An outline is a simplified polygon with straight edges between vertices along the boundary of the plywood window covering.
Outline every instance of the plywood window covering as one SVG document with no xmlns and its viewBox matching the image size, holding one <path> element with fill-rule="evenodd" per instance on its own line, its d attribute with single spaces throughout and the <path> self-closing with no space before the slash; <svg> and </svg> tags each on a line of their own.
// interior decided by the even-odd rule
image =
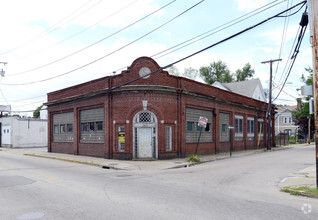
<svg viewBox="0 0 318 220">
<path fill-rule="evenodd" d="M 200 132 L 200 128 L 197 126 L 200 117 L 204 117 L 208 119 L 208 124 L 206 128 L 203 128 L 200 140 L 201 143 L 208 143 L 213 141 L 213 130 L 212 126 L 213 122 L 213 117 L 212 110 L 204 110 L 193 108 L 186 108 L 186 143 L 197 143 Z"/>
<path fill-rule="evenodd" d="M 53 114 L 53 142 L 72 142 L 74 141 L 73 124 L 74 118 L 73 120 L 74 115 L 73 112 L 69 112 L 67 113 L 63 113 Z"/>
<path fill-rule="evenodd" d="M 80 135 L 80 142 L 83 143 L 104 143 L 104 108 L 92 108 L 94 109 L 81 110 L 80 113 L 80 128 L 81 126 Z"/>
</svg>

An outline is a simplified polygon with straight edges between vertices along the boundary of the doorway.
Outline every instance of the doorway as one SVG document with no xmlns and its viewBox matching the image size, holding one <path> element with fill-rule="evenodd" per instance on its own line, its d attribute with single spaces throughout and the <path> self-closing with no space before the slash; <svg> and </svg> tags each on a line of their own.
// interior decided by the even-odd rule
<svg viewBox="0 0 318 220">
<path fill-rule="evenodd" d="M 134 136 L 133 144 L 134 142 L 133 151 L 133 157 L 136 158 L 142 159 L 153 158 L 158 158 L 157 139 L 157 119 L 155 115 L 151 112 L 149 111 L 142 111 L 138 113 L 134 116 L 133 123 L 133 138 Z"/>
</svg>

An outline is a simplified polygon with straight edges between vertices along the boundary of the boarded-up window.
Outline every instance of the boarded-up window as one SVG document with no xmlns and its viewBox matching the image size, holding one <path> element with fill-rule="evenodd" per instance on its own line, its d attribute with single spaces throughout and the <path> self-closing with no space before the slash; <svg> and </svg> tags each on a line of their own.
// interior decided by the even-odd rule
<svg viewBox="0 0 318 220">
<path fill-rule="evenodd" d="M 186 108 L 186 128 L 187 126 L 186 133 L 186 143 L 193 143 L 197 142 L 200 133 L 200 129 L 197 125 L 200 117 L 204 117 L 208 119 L 208 124 L 206 129 L 202 129 L 202 133 L 201 135 L 200 142 L 206 143 L 211 142 L 212 142 L 213 138 L 213 131 L 212 127 L 213 121 L 212 111 L 196 109 L 192 108 Z"/>
<path fill-rule="evenodd" d="M 73 142 L 74 138 L 73 127 L 73 112 L 69 112 L 67 113 L 53 114 L 53 142 Z"/>
<path fill-rule="evenodd" d="M 104 128 L 103 124 L 104 120 L 104 108 L 94 108 L 96 109 L 92 109 L 84 110 L 80 111 L 80 121 L 81 127 L 80 142 L 83 143 L 104 143 Z"/>
<path fill-rule="evenodd" d="M 220 113 L 219 115 L 220 133 L 219 138 L 220 136 L 220 142 L 229 142 L 230 139 L 229 134 L 229 129 L 228 129 L 230 121 L 230 114 L 226 113 Z"/>
</svg>

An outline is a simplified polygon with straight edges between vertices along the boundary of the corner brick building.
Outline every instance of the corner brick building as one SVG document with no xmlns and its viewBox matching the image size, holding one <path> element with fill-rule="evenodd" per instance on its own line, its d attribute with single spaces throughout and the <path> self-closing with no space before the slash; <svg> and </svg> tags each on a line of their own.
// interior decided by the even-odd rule
<svg viewBox="0 0 318 220">
<path fill-rule="evenodd" d="M 267 103 L 184 78 L 170 75 L 167 71 L 161 70 L 149 76 L 145 75 L 161 68 L 153 59 L 146 57 L 140 57 L 133 62 L 129 68 L 118 75 L 105 77 L 53 92 L 48 94 L 48 138 L 48 152 L 55 152 L 121 159 L 146 158 L 162 159 L 180 157 L 194 153 L 200 130 L 197 124 L 200 116 L 207 118 L 207 126 L 202 131 L 198 152 L 202 154 L 211 154 L 229 151 L 231 140 L 234 150 L 252 149 L 258 147 L 264 147 L 266 143 L 266 111 L 268 107 Z M 235 127 L 230 141 L 229 124 Z M 135 81 L 140 76 L 145 77 Z M 274 128 L 272 134 L 275 135 Z"/>
</svg>

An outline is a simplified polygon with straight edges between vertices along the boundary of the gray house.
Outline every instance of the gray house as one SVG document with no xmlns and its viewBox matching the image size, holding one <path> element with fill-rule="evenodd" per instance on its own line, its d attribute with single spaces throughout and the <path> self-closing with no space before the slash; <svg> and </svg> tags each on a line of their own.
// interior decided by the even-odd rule
<svg viewBox="0 0 318 220">
<path fill-rule="evenodd" d="M 245 81 L 229 83 L 221 83 L 217 81 L 212 84 L 212 86 L 228 91 L 229 91 L 245 96 L 264 102 L 266 102 L 266 99 L 262 85 L 259 79 L 257 78 Z"/>
</svg>

